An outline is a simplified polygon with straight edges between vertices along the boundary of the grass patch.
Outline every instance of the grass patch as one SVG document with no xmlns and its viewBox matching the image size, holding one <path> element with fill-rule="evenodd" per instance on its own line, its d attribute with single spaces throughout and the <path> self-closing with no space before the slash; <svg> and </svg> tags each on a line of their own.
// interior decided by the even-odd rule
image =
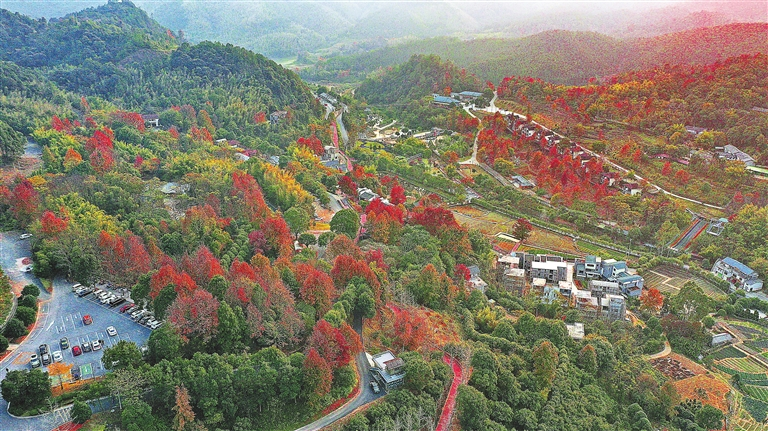
<svg viewBox="0 0 768 431">
<path fill-rule="evenodd" d="M 41 282 L 45 290 L 49 293 L 53 292 L 52 291 L 52 280 L 47 278 L 44 278 L 40 277 L 39 279 Z"/>
</svg>

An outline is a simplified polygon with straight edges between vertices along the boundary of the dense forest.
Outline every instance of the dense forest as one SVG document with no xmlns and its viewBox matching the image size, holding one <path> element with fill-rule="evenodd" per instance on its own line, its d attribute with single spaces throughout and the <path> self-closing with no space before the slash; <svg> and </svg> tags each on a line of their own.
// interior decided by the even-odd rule
<svg viewBox="0 0 768 431">
<path fill-rule="evenodd" d="M 638 242 L 655 241 L 660 249 L 690 221 L 685 205 L 668 197 L 631 196 L 595 184 L 606 170 L 600 159 L 581 162 L 572 156 L 568 139 L 543 151 L 546 140 L 510 127 L 507 117 L 432 106 L 433 97 L 467 90 L 483 93 L 473 103 L 483 107 L 493 96 L 494 85 L 435 55 L 413 55 L 403 64 L 370 75 L 354 93 L 338 95 L 351 131 L 363 130 L 367 116 L 383 112 L 405 125 L 452 130 L 429 142 L 409 136 L 392 143 L 365 142 L 338 148 L 339 130 L 298 75 L 244 48 L 212 42 L 193 44 L 160 26 L 130 2 L 112 3 L 55 20 L 35 20 L 1 10 L 0 87 L 0 157 L 14 161 L 28 137 L 42 149 L 25 175 L 7 162 L 0 191 L 0 222 L 5 230 L 28 232 L 33 275 L 59 289 L 64 278 L 87 285 L 102 281 L 130 291 L 130 298 L 162 322 L 142 347 L 124 339 L 106 348 L 101 361 L 110 373 L 55 398 L 48 378 L 57 367 L 7 370 L 0 391 L 12 414 L 32 415 L 51 402 L 74 400 L 73 419 L 79 423 L 85 401 L 108 396 L 118 405 L 100 419 L 128 431 L 258 431 L 294 429 L 326 415 L 369 388 L 357 370 L 368 368 L 366 355 L 390 350 L 402 360 L 403 382 L 332 426 L 343 431 L 382 431 L 431 428 L 455 385 L 455 419 L 462 430 L 697 431 L 721 429 L 732 402 L 724 373 L 713 378 L 714 364 L 720 354 L 709 346 L 714 319 L 755 319 L 768 303 L 727 291 L 727 283 L 697 269 L 687 253 L 679 259 L 617 251 L 644 274 L 664 264 L 696 276 L 663 293 L 653 287 L 623 303 L 633 314 L 604 320 L 581 313 L 564 295 L 515 294 L 505 289 L 496 268 L 499 241 L 458 217 L 472 186 L 478 209 L 497 204 L 499 213 L 525 212 L 512 229 L 523 241 L 533 228 L 571 229 L 588 239 L 597 220 L 620 220 L 613 233 Z M 721 138 L 765 154 L 765 116 L 751 108 L 765 100 L 766 56 L 761 54 L 730 58 L 708 66 L 679 65 L 621 74 L 606 82 L 576 88 L 524 77 L 503 79 L 497 90 L 504 103 L 529 109 L 528 116 L 550 113 L 586 139 L 598 117 L 662 135 L 673 154 L 690 144 L 714 146 Z M 733 217 L 723 233 L 729 241 L 701 240 L 692 247 L 706 260 L 728 253 L 768 272 L 765 195 L 750 183 L 750 193 L 735 194 L 726 210 Z M 458 160 L 470 155 L 477 142 L 477 160 L 507 175 L 523 174 L 536 180 L 538 189 L 527 193 L 498 183 L 485 173 L 463 177 Z M 24 287 L 18 309 L 0 340 L 0 351 L 33 328 L 39 288 Z M 648 359 L 670 343 L 677 358 L 709 382 L 693 387 Z M 745 388 L 745 414 L 764 422 L 768 403 L 758 400 L 760 383 L 741 383 L 734 377 L 733 388 Z M 644 159 L 633 145 L 615 143 L 601 147 L 622 162 Z M 713 129 L 706 137 L 690 138 L 680 124 L 694 124 Z M 343 172 L 326 158 L 339 151 L 350 163 Z M 465 371 L 466 381 L 454 380 L 455 364 Z M 723 180 L 728 192 L 743 183 Z M 488 281 L 478 289 L 472 274 Z M 377 196 L 364 199 L 361 187 Z M 752 145 L 738 140 L 754 134 Z"/>
<path fill-rule="evenodd" d="M 768 24 L 732 24 L 718 27 L 702 28 L 649 38 L 631 39 L 619 39 L 597 33 L 566 31 L 548 31 L 517 39 L 480 38 L 471 40 L 463 40 L 456 38 L 437 38 L 404 42 L 368 52 L 319 60 L 314 66 L 300 70 L 302 77 L 311 81 L 358 82 L 371 73 L 404 62 L 414 54 L 435 54 L 478 76 L 482 79 L 497 82 L 507 75 L 530 76 L 554 83 L 576 85 L 585 83 L 591 78 L 666 64 L 707 64 L 730 57 L 748 53 L 765 52 L 768 47 Z"/>
</svg>

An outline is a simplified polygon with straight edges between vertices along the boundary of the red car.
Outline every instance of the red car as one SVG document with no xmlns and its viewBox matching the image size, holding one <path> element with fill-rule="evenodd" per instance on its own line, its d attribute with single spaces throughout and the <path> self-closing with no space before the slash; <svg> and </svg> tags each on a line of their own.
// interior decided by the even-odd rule
<svg viewBox="0 0 768 431">
<path fill-rule="evenodd" d="M 82 354 L 82 351 L 80 347 L 78 346 L 73 346 L 72 348 L 72 352 L 74 356 L 78 356 Z"/>
<path fill-rule="evenodd" d="M 84 325 L 89 325 L 93 323 L 92 319 L 90 315 L 84 315 L 83 317 L 83 321 Z"/>
</svg>

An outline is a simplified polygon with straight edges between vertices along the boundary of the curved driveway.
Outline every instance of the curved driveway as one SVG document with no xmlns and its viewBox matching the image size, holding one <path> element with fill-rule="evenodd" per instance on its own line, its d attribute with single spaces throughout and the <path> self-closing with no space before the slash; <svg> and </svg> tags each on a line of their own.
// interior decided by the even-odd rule
<svg viewBox="0 0 768 431">
<path fill-rule="evenodd" d="M 336 410 L 309 424 L 297 429 L 296 431 L 317 431 L 351 414 L 357 409 L 385 395 L 383 390 L 378 394 L 373 393 L 370 387 L 370 383 L 372 379 L 369 370 L 369 364 L 364 350 L 356 356 L 355 360 L 358 373 L 360 377 L 359 381 L 359 385 L 360 390 L 354 398 Z M 362 318 L 356 317 L 353 325 L 356 332 L 362 337 Z"/>
<path fill-rule="evenodd" d="M 104 347 L 109 347 L 120 340 L 132 341 L 139 345 L 145 344 L 151 330 L 134 322 L 117 310 L 108 308 L 87 297 L 79 298 L 71 292 L 71 284 L 61 277 L 53 280 L 53 293 L 50 294 L 43 289 L 39 280 L 30 273 L 21 272 L 20 260 L 31 255 L 30 240 L 18 240 L 19 232 L 1 232 L 0 237 L 0 265 L 13 284 L 35 284 L 41 288 L 38 320 L 34 328 L 21 344 L 4 359 L 0 363 L 0 379 L 4 379 L 8 370 L 29 369 L 29 358 L 32 353 L 36 353 L 39 345 L 45 343 L 50 345 L 52 351 L 60 350 L 59 341 L 60 337 L 68 337 L 71 345 L 79 344 L 99 339 L 104 341 Z M 69 420 L 69 407 L 60 408 L 53 413 L 31 418 L 14 418 L 7 413 L 8 402 L 0 398 L 0 431 L 21 430 L 49 430 Z M 80 368 L 81 372 L 90 371 L 93 377 L 103 376 L 106 372 L 101 361 L 102 351 L 85 353 L 77 357 L 72 356 L 71 349 L 62 350 L 64 362 Z M 108 337 L 104 330 L 109 325 L 115 326 L 119 334 L 115 337 Z M 91 314 L 94 324 L 86 326 L 82 323 L 82 316 L 86 314 Z"/>
</svg>

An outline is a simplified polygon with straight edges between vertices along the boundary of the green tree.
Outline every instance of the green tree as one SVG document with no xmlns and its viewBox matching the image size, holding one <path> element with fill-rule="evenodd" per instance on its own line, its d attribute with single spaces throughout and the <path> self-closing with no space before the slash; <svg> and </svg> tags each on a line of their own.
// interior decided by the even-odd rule
<svg viewBox="0 0 768 431">
<path fill-rule="evenodd" d="M 241 309 L 233 310 L 227 302 L 221 302 L 217 311 L 219 324 L 218 327 L 218 332 L 215 340 L 218 345 L 218 351 L 225 353 L 230 353 L 242 351 L 245 347 L 242 341 L 245 333 L 245 322 Z"/>
<path fill-rule="evenodd" d="M 106 369 L 137 368 L 143 363 L 143 359 L 141 351 L 135 343 L 126 340 L 122 340 L 112 346 L 105 349 L 102 360 L 103 364 Z"/>
<path fill-rule="evenodd" d="M 547 340 L 545 340 L 534 349 L 532 354 L 533 358 L 534 373 L 544 387 L 548 387 L 554 378 L 556 373 L 559 359 L 558 356 L 558 350 L 552 343 Z"/>
<path fill-rule="evenodd" d="M 30 308 L 34 310 L 37 310 L 38 297 L 30 295 L 26 295 L 21 297 L 18 301 L 18 306 L 22 307 L 26 307 Z"/>
<path fill-rule="evenodd" d="M 365 415 L 361 413 L 354 416 L 343 426 L 342 431 L 368 431 L 369 422 Z"/>
<path fill-rule="evenodd" d="M 25 141 L 24 136 L 20 133 L 14 130 L 8 124 L 1 120 L 0 121 L 0 155 L 5 163 L 6 162 L 12 161 L 23 154 Z"/>
<path fill-rule="evenodd" d="M 360 218 L 357 212 L 352 209 L 343 209 L 335 213 L 330 223 L 330 228 L 332 232 L 346 235 L 350 238 L 355 239 L 360 227 Z"/>
<path fill-rule="evenodd" d="M 215 297 L 220 301 L 224 300 L 224 296 L 229 286 L 229 284 L 224 276 L 220 275 L 215 275 L 210 281 L 206 289 Z"/>
<path fill-rule="evenodd" d="M 40 293 L 40 290 L 36 285 L 32 284 L 26 284 L 22 290 L 21 295 L 23 296 L 30 295 L 35 297 L 39 297 Z"/>
<path fill-rule="evenodd" d="M 77 424 L 83 424 L 91 418 L 92 414 L 91 408 L 88 404 L 84 402 L 79 400 L 75 400 L 71 411 L 72 421 Z"/>
<path fill-rule="evenodd" d="M 130 402 L 126 402 L 121 413 L 121 420 L 123 429 L 130 431 L 159 431 L 165 429 L 152 414 L 152 407 L 144 401 L 139 400 L 135 400 Z"/>
<path fill-rule="evenodd" d="M 309 227 L 310 221 L 310 215 L 305 211 L 298 207 L 292 207 L 285 212 L 283 216 L 292 233 L 296 236 L 301 233 L 306 231 Z"/>
<path fill-rule="evenodd" d="M 721 410 L 713 406 L 707 404 L 702 406 L 695 414 L 695 420 L 697 424 L 706 430 L 718 430 L 722 428 L 725 417 Z"/>
<path fill-rule="evenodd" d="M 34 369 L 30 371 L 26 370 L 15 370 L 8 372 L 5 378 L 0 385 L 3 398 L 10 403 L 12 409 L 18 412 L 23 411 L 31 407 L 42 406 L 43 402 L 51 396 L 51 388 L 47 372 L 44 372 L 39 369 Z"/>
<path fill-rule="evenodd" d="M 176 298 L 177 297 L 177 293 L 174 285 L 170 284 L 161 289 L 157 296 L 153 302 L 153 309 L 155 316 L 159 319 L 163 319 L 166 311 Z"/>
<path fill-rule="evenodd" d="M 147 342 L 148 352 L 148 358 L 151 363 L 156 363 L 164 359 L 171 360 L 178 357 L 183 343 L 181 337 L 169 324 L 165 323 L 151 333 Z"/>
<path fill-rule="evenodd" d="M 314 234 L 308 233 L 304 233 L 300 234 L 298 239 L 299 243 L 305 245 L 305 246 L 309 246 L 313 245 L 317 243 L 317 240 Z"/>
<path fill-rule="evenodd" d="M 0 336 L 0 353 L 2 353 L 6 351 L 8 349 L 9 345 L 9 341 L 5 336 L 1 335 Z"/>
<path fill-rule="evenodd" d="M 714 310 L 714 301 L 703 292 L 702 288 L 692 281 L 687 281 L 676 295 L 671 296 L 668 300 L 668 308 L 670 312 L 676 315 L 682 320 L 695 321 L 699 321 L 705 316 Z"/>
<path fill-rule="evenodd" d="M 483 430 L 485 423 L 489 418 L 489 411 L 488 402 L 485 396 L 479 391 L 471 386 L 459 385 L 456 401 L 456 408 L 458 412 L 458 416 L 463 429 L 470 430 Z"/>
<path fill-rule="evenodd" d="M 10 339 L 15 339 L 24 335 L 27 334 L 26 327 L 22 321 L 16 318 L 12 318 L 7 324 L 4 331 L 4 335 Z"/>
<path fill-rule="evenodd" d="M 19 306 L 16 310 L 15 317 L 23 322 L 25 326 L 29 326 L 36 321 L 37 313 L 34 309 L 27 307 L 23 306 Z"/>
<path fill-rule="evenodd" d="M 326 247 L 333 239 L 336 235 L 334 232 L 328 231 L 329 232 L 324 232 L 318 236 L 318 245 L 322 247 Z"/>
<path fill-rule="evenodd" d="M 404 367 L 405 371 L 404 386 L 411 391 L 421 392 L 429 384 L 433 381 L 434 375 L 431 367 L 427 362 L 420 358 L 414 358 L 406 362 Z"/>
</svg>

